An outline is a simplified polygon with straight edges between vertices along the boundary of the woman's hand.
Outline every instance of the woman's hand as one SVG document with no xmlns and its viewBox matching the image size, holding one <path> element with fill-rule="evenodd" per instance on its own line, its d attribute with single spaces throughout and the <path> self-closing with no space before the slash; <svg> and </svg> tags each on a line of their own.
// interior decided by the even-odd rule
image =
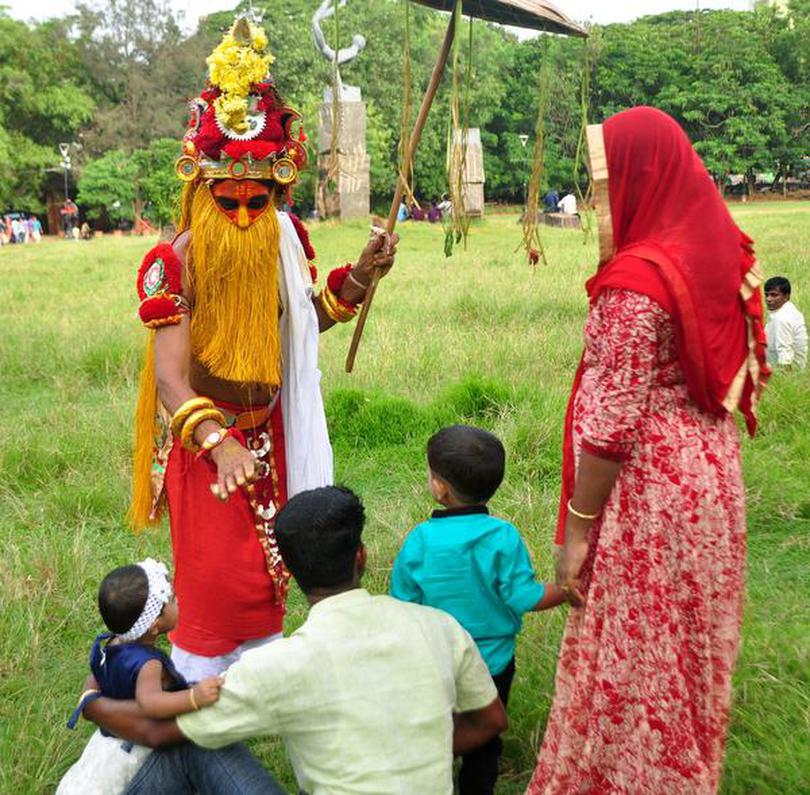
<svg viewBox="0 0 810 795">
<path fill-rule="evenodd" d="M 252 453 L 236 440 L 228 436 L 210 452 L 210 457 L 217 467 L 217 482 L 210 487 L 213 494 L 224 501 L 239 488 L 255 480 L 257 475 L 256 461 Z"/>
<path fill-rule="evenodd" d="M 569 515 L 568 521 L 566 525 L 565 542 L 560 552 L 557 562 L 556 583 L 565 594 L 568 601 L 573 607 L 582 607 L 585 602 L 585 596 L 582 590 L 579 578 L 580 571 L 589 551 L 589 544 L 588 539 L 590 522 L 585 522 Z"/>
</svg>

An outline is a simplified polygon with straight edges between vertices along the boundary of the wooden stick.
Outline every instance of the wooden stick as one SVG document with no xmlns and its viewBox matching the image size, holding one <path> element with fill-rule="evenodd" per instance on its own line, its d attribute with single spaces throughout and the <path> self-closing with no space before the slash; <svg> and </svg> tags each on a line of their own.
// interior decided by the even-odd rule
<svg viewBox="0 0 810 795">
<path fill-rule="evenodd" d="M 413 160 L 422 132 L 448 60 L 455 33 L 455 13 L 451 13 L 447 31 L 416 120 L 402 165 L 386 225 L 386 230 L 389 234 L 393 232 L 396 225 L 399 207 L 404 191 L 404 175 L 410 173 Z M 357 352 L 369 310 L 382 274 L 379 269 L 375 269 L 357 321 L 345 365 L 346 372 L 351 373 L 353 369 Z"/>
</svg>

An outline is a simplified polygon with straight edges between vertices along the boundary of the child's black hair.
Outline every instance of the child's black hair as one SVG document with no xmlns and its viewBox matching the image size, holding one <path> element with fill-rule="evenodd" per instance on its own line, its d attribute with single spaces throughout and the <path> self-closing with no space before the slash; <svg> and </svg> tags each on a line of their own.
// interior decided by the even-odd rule
<svg viewBox="0 0 810 795">
<path fill-rule="evenodd" d="M 355 557 L 360 546 L 365 516 L 362 502 L 350 489 L 338 486 L 327 486 L 303 492 L 290 499 L 276 516 L 275 533 L 279 551 L 287 568 L 305 594 L 317 588 L 327 588 L 350 584 L 353 578 Z"/>
<path fill-rule="evenodd" d="M 458 499 L 467 504 L 486 503 L 495 493 L 503 480 L 505 468 L 505 450 L 500 440 L 493 434 L 480 428 L 464 425 L 454 425 L 442 429 L 431 437 L 427 446 L 428 463 L 431 471 L 446 481 Z"/>
<path fill-rule="evenodd" d="M 106 626 L 112 633 L 121 634 L 128 632 L 139 618 L 148 598 L 149 585 L 147 575 L 139 565 L 127 565 L 111 571 L 103 580 L 99 588 L 98 599 L 99 610 Z"/>
</svg>

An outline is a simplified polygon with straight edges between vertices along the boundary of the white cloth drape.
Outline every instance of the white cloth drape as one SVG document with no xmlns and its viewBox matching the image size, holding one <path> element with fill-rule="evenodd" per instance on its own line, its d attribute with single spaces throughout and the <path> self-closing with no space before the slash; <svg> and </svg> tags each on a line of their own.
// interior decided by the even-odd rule
<svg viewBox="0 0 810 795">
<path fill-rule="evenodd" d="M 280 283 L 283 311 L 280 323 L 283 362 L 281 394 L 285 439 L 288 499 L 302 491 L 332 484 L 333 478 L 333 459 L 320 387 L 321 372 L 318 368 L 319 331 L 317 314 L 312 301 L 313 289 L 308 276 L 306 258 L 294 226 L 286 213 L 279 211 L 280 237 Z"/>
</svg>

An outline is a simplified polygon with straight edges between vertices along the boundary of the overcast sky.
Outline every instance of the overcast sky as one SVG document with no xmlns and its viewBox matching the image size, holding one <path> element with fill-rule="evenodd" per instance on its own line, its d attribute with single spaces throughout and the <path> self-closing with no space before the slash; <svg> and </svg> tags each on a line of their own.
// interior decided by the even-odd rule
<svg viewBox="0 0 810 795">
<path fill-rule="evenodd" d="M 629 21 L 639 16 L 678 9 L 685 10 L 694 9 L 698 4 L 698 0 L 625 0 L 621 3 L 602 0 L 560 0 L 555 4 L 567 15 L 577 20 L 601 23 Z M 56 16 L 62 16 L 74 9 L 74 0 L 5 0 L 0 0 L 0 5 L 8 5 L 10 16 L 20 19 L 36 18 L 40 19 Z M 184 15 L 185 27 L 192 28 L 200 16 L 214 11 L 232 9 L 238 4 L 238 0 L 170 0 L 173 7 Z M 751 0 L 699 0 L 700 7 L 706 9 L 730 8 L 747 11 L 751 6 Z M 318 4 L 318 0 L 312 0 L 313 14 Z M 88 4 L 93 4 L 93 0 L 88 0 Z M 276 0 L 280 5 L 284 0 Z"/>
</svg>

